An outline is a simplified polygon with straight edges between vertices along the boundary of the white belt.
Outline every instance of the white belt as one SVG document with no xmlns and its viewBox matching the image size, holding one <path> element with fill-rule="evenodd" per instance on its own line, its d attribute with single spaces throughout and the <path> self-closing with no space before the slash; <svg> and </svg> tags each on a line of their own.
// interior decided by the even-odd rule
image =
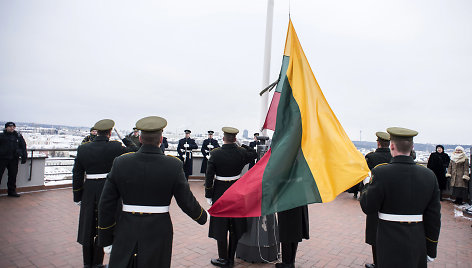
<svg viewBox="0 0 472 268">
<path fill-rule="evenodd" d="M 379 212 L 378 215 L 379 219 L 386 220 L 386 221 L 405 222 L 419 222 L 423 221 L 423 215 L 405 215 L 391 214 L 387 214 Z"/>
<path fill-rule="evenodd" d="M 86 174 L 86 179 L 101 179 L 106 178 L 108 173 L 105 173 L 101 174 Z"/>
<path fill-rule="evenodd" d="M 169 212 L 169 206 L 145 206 L 133 205 L 129 205 L 123 204 L 122 211 L 136 213 L 165 213 Z"/>
<path fill-rule="evenodd" d="M 216 180 L 225 181 L 231 181 L 239 179 L 242 176 L 240 175 L 235 175 L 237 176 L 226 177 L 220 176 L 216 176 L 215 178 Z"/>
</svg>

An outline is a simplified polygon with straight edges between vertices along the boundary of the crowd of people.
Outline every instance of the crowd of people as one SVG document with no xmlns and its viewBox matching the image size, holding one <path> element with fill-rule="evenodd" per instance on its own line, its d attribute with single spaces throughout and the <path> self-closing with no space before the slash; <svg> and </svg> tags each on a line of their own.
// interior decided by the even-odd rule
<svg viewBox="0 0 472 268">
<path fill-rule="evenodd" d="M 210 217 L 205 209 L 200 205 L 190 189 L 188 179 L 192 170 L 192 151 L 199 148 L 190 136 L 191 130 L 185 130 L 185 137 L 180 140 L 177 149 L 178 157 L 163 154 L 167 144 L 162 134 L 167 122 L 163 117 L 151 116 L 138 120 L 132 132 L 120 142 L 110 140 L 115 121 L 108 119 L 99 120 L 91 129 L 90 134 L 78 148 L 73 169 L 73 199 L 80 208 L 77 242 L 82 245 L 84 267 L 103 267 L 104 252 L 110 253 L 109 267 L 170 267 L 172 252 L 173 229 L 169 211 L 170 199 L 175 198 L 181 210 L 200 225 L 210 222 L 208 236 L 216 240 L 216 250 L 219 257 L 209 260 L 212 265 L 223 267 L 233 267 L 238 241 L 246 231 L 246 218 Z M 427 168 L 416 164 L 412 155 L 414 138 L 419 132 L 403 128 L 393 127 L 384 132 L 377 132 L 377 149 L 364 157 L 372 174 L 360 184 L 360 205 L 366 216 L 365 242 L 372 247 L 373 261 L 364 267 L 426 267 L 427 261 L 434 261 L 437 255 L 437 246 L 441 223 L 440 202 L 449 193 L 457 205 L 469 200 L 469 160 L 462 147 L 458 146 L 449 158 L 440 144 L 429 158 Z M 210 205 L 217 201 L 229 187 L 241 177 L 241 172 L 247 164 L 253 165 L 257 159 L 258 132 L 254 134 L 254 141 L 249 146 L 237 144 L 238 129 L 231 127 L 223 127 L 223 142 L 221 146 L 213 137 L 213 131 L 209 131 L 201 149 L 204 158 L 201 169 L 205 176 L 205 197 Z M 274 266 L 281 268 L 294 268 L 298 243 L 309 238 L 308 208 L 306 205 L 278 213 L 278 228 L 283 260 Z M 18 197 L 15 184 L 19 158 L 23 164 L 27 158 L 25 141 L 16 130 L 14 122 L 8 122 L 0 136 L 0 175 L 8 167 L 8 196 Z"/>
</svg>

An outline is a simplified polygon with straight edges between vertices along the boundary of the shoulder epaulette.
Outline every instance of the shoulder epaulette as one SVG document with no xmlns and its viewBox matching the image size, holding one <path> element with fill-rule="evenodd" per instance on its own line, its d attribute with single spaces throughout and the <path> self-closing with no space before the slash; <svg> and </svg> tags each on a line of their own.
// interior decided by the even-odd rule
<svg viewBox="0 0 472 268">
<path fill-rule="evenodd" d="M 377 165 L 373 168 L 375 168 L 383 165 L 387 165 L 390 163 L 381 163 Z"/>
<path fill-rule="evenodd" d="M 172 157 L 179 160 L 180 161 L 181 161 L 178 157 L 171 155 L 165 155 L 171 157 Z"/>
<path fill-rule="evenodd" d="M 86 144 L 91 142 L 93 141 L 89 140 L 87 141 L 82 143 L 81 145 Z"/>
<path fill-rule="evenodd" d="M 128 153 L 124 153 L 120 156 L 122 156 L 135 153 L 136 152 L 126 152 Z"/>
</svg>

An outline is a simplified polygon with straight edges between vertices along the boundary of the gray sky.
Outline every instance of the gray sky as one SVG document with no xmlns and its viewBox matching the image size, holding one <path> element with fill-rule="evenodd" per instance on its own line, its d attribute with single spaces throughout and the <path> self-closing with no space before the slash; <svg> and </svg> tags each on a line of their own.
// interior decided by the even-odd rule
<svg viewBox="0 0 472 268">
<path fill-rule="evenodd" d="M 218 130 L 226 124 L 254 132 L 259 128 L 259 93 L 261 89 L 267 1 L 154 1 L 44 1 L 0 1 L 0 120 L 83 126 L 90 126 L 101 118 L 113 118 L 120 129 L 132 128 L 137 120 L 144 116 L 157 115 L 167 118 L 169 130 L 178 131 L 189 128 L 199 133 L 209 129 Z M 472 2 L 464 0 L 421 1 L 409 0 L 388 1 L 360 0 L 309 1 L 293 0 L 290 5 L 292 21 L 313 71 L 331 107 L 351 139 L 358 140 L 362 130 L 362 140 L 375 140 L 374 133 L 390 126 L 408 127 L 420 131 L 417 142 L 471 144 L 472 127 L 470 113 L 472 67 Z M 270 81 L 275 81 L 279 73 L 288 22 L 289 1 L 275 0 Z"/>
</svg>

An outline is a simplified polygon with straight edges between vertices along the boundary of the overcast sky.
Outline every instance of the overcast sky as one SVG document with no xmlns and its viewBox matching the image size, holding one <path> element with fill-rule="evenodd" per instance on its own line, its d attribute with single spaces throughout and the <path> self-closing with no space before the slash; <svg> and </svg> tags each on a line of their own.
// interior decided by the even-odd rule
<svg viewBox="0 0 472 268">
<path fill-rule="evenodd" d="M 199 133 L 210 129 L 217 130 L 226 125 L 255 132 L 259 127 L 260 102 L 258 93 L 262 88 L 262 78 L 267 1 L 194 1 L 61 1 L 0 1 L 0 120 L 81 126 L 90 126 L 103 117 L 114 119 L 119 129 L 132 128 L 137 120 L 145 116 L 158 115 L 168 119 L 168 130 L 181 131 L 187 128 Z M 419 130 L 417 142 L 471 144 L 472 58 L 472 2 L 467 0 L 416 1 L 412 0 L 383 1 L 353 0 L 313 1 L 292 0 L 290 4 L 291 18 L 314 74 L 331 107 L 351 139 L 359 141 L 362 130 L 362 140 L 375 141 L 375 133 L 391 126 L 400 126 Z M 275 0 L 270 80 L 274 81 L 279 74 L 288 22 L 289 1 Z"/>
</svg>

